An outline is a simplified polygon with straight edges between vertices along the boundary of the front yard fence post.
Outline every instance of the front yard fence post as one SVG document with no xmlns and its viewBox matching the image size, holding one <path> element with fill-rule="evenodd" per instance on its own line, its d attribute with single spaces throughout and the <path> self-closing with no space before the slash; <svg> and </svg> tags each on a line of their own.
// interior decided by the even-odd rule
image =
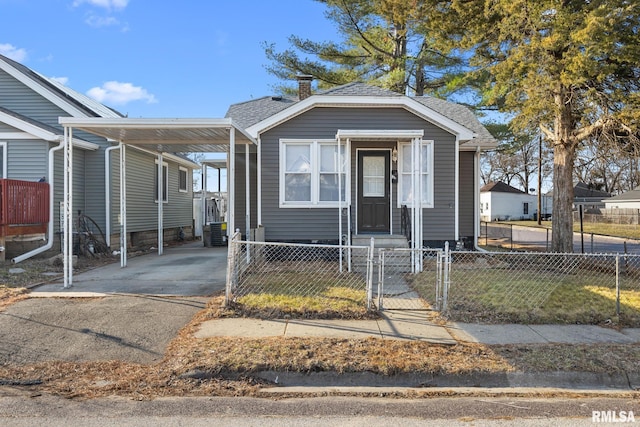
<svg viewBox="0 0 640 427">
<path fill-rule="evenodd" d="M 378 295 L 378 309 L 381 310 L 383 309 L 383 303 L 384 281 L 385 257 L 386 254 L 384 249 L 382 247 L 379 251 L 379 257 L 378 280 L 378 285 L 377 289 Z"/>
<path fill-rule="evenodd" d="M 373 297 L 372 290 L 373 274 L 374 268 L 373 270 L 374 258 L 374 238 L 372 237 L 370 241 L 370 245 L 368 253 L 367 262 L 367 309 L 371 311 Z"/>
<path fill-rule="evenodd" d="M 447 240 L 445 243 L 443 258 L 444 256 L 443 277 L 443 287 L 442 310 L 443 312 L 446 311 L 447 307 L 448 294 L 450 282 L 451 261 L 451 257 L 449 249 L 449 243 Z"/>
<path fill-rule="evenodd" d="M 229 243 L 227 259 L 227 270 L 225 290 L 225 298 L 224 305 L 227 306 L 229 305 L 231 298 L 232 289 L 236 278 L 235 272 L 236 270 L 235 266 L 236 262 L 235 258 L 235 254 L 237 246 L 237 241 L 240 235 L 239 233 L 234 233 L 230 242 Z"/>
<path fill-rule="evenodd" d="M 620 256 L 618 253 L 616 256 L 616 315 L 620 317 Z"/>
</svg>

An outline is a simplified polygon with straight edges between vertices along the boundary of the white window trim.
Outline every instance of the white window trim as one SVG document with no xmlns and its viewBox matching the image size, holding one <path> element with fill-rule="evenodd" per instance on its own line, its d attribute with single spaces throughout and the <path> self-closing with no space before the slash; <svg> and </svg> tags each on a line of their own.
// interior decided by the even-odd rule
<svg viewBox="0 0 640 427">
<path fill-rule="evenodd" d="M 8 147 L 8 143 L 4 141 L 0 141 L 0 149 L 2 149 L 2 169 L 0 172 L 0 178 L 5 179 L 7 178 L 8 164 L 7 166 L 8 152 L 7 154 Z"/>
<path fill-rule="evenodd" d="M 169 170 L 168 163 L 163 161 L 162 164 L 164 169 L 166 166 L 166 173 L 163 173 L 164 186 L 166 186 L 166 199 L 162 202 L 166 204 L 169 202 Z M 155 184 L 155 177 L 157 177 L 158 164 L 158 160 L 155 158 L 154 165 L 155 169 L 154 178 L 154 182 Z M 158 193 L 157 189 L 154 184 L 154 203 L 158 203 Z"/>
<path fill-rule="evenodd" d="M 428 149 L 427 180 L 427 199 L 422 201 L 422 208 L 434 208 L 434 140 L 422 140 L 422 147 Z M 398 186 L 397 207 L 401 208 L 402 204 L 412 208 L 413 203 L 406 203 L 402 200 L 403 190 L 402 185 L 403 155 L 402 150 L 407 149 L 411 149 L 411 142 L 399 142 L 398 145 L 399 150 L 398 157 Z"/>
<path fill-rule="evenodd" d="M 320 173 L 319 150 L 321 145 L 332 145 L 337 146 L 338 142 L 334 139 L 280 139 L 279 156 L 279 208 L 337 208 L 341 206 L 348 207 L 350 199 L 350 154 L 346 143 L 341 143 L 340 146 L 344 147 L 346 168 L 345 172 L 345 199 L 341 205 L 339 201 L 319 201 L 319 181 Z M 310 145 L 311 165 L 311 201 L 304 201 L 296 202 L 292 201 L 286 202 L 285 197 L 286 150 L 286 145 Z"/>
<path fill-rule="evenodd" d="M 178 188 L 179 192 L 183 193 L 187 193 L 188 192 L 189 184 L 189 171 L 186 167 L 180 166 L 179 167 L 178 184 Z M 180 175 L 181 171 L 185 173 L 185 188 L 180 188 Z"/>
</svg>

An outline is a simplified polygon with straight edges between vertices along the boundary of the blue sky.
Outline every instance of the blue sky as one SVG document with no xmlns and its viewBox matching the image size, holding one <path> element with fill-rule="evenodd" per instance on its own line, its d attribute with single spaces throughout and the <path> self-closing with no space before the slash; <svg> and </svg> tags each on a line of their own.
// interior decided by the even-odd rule
<svg viewBox="0 0 640 427">
<path fill-rule="evenodd" d="M 0 27 L 0 53 L 22 63 L 46 76 L 59 79 L 66 85 L 132 117 L 207 117 L 214 118 L 223 117 L 229 105 L 235 103 L 272 94 L 277 80 L 264 69 L 267 64 L 262 42 L 275 43 L 279 51 L 288 47 L 287 37 L 292 34 L 318 41 L 331 39 L 336 32 L 332 23 L 324 17 L 325 6 L 313 0 L 154 0 L 0 0 L 2 23 Z"/>
</svg>

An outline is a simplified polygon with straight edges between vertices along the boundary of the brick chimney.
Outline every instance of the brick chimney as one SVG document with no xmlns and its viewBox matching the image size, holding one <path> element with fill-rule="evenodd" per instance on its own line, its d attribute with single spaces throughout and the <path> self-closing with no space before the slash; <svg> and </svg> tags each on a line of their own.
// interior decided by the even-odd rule
<svg viewBox="0 0 640 427">
<path fill-rule="evenodd" d="M 311 90 L 311 84 L 313 77 L 310 75 L 298 75 L 297 77 L 299 89 L 299 100 L 304 100 L 312 95 Z"/>
</svg>

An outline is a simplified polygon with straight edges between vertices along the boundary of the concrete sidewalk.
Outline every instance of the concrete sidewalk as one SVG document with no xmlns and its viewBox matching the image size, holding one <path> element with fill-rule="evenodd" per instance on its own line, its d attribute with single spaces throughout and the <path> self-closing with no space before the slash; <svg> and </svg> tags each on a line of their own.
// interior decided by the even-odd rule
<svg viewBox="0 0 640 427">
<path fill-rule="evenodd" d="M 428 319 L 426 311 L 384 311 L 380 320 L 328 320 L 306 319 L 282 319 L 266 320 L 242 318 L 229 318 L 209 320 L 203 323 L 196 334 L 196 338 L 219 337 L 245 337 L 249 338 L 272 337 L 323 337 L 357 339 L 374 338 L 404 340 L 416 340 L 451 345 L 461 342 L 489 344 L 540 344 L 544 343 L 595 344 L 604 343 L 631 344 L 640 342 L 640 328 L 629 328 L 618 331 L 614 329 L 591 325 L 523 325 L 517 324 L 495 325 L 456 323 L 438 324 Z"/>
</svg>

